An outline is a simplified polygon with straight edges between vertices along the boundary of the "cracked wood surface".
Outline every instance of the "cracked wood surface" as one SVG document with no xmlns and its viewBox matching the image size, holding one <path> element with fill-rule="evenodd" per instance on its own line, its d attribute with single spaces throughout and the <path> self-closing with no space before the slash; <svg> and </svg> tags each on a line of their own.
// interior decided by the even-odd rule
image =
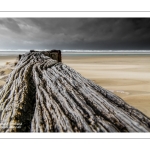
<svg viewBox="0 0 150 150">
<path fill-rule="evenodd" d="M 0 132 L 150 132 L 150 119 L 140 111 L 127 104 L 125 101 L 111 92 L 97 85 L 93 82 L 87 79 L 70 67 L 62 63 L 52 59 L 41 52 L 32 52 L 22 56 L 15 68 L 9 76 L 6 83 L 0 92 Z"/>
</svg>

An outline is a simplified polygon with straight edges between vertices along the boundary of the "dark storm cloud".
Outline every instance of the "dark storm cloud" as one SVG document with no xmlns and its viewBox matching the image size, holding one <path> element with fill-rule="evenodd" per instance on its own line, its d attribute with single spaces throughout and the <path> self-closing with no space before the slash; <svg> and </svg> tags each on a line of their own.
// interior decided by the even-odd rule
<svg viewBox="0 0 150 150">
<path fill-rule="evenodd" d="M 2 18 L 0 21 L 0 49 L 54 49 L 52 48 L 61 49 L 150 49 L 150 45 L 149 41 L 150 37 L 150 18 Z"/>
<path fill-rule="evenodd" d="M 9 19 L 4 19 L 0 20 L 0 24 L 7 28 L 8 29 L 14 32 L 19 33 L 21 32 L 21 30 L 18 24 L 19 23 L 14 20 L 15 19 L 7 18 Z"/>
</svg>

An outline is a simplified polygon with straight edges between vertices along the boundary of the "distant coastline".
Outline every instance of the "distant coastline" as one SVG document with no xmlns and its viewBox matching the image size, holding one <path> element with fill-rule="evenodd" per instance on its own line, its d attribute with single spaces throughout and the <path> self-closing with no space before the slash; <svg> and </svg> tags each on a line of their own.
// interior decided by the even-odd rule
<svg viewBox="0 0 150 150">
<path fill-rule="evenodd" d="M 89 55 L 125 55 L 123 54 L 127 55 L 129 54 L 130 56 L 130 54 L 134 55 L 133 54 L 137 55 L 141 54 L 140 55 L 150 54 L 150 50 L 61 50 L 62 54 L 67 55 L 86 55 L 84 54 Z M 20 54 L 24 54 L 30 51 L 28 50 L 7 50 L 3 51 L 5 50 L 0 50 L 0 56 L 16 56 Z M 39 51 L 41 51 L 40 49 Z"/>
</svg>

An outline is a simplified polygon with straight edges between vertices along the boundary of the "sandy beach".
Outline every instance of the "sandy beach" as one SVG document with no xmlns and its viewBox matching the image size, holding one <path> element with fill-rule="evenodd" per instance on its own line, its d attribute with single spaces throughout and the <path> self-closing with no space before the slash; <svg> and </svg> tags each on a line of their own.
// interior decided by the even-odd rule
<svg viewBox="0 0 150 150">
<path fill-rule="evenodd" d="M 73 68 L 80 73 L 85 77 L 92 80 L 97 84 L 115 93 L 115 94 L 119 96 L 129 104 L 133 106 L 141 111 L 145 114 L 150 117 L 150 55 L 110 55 L 98 56 L 94 55 L 96 56 L 64 56 L 63 59 L 63 63 L 65 63 Z"/>
<path fill-rule="evenodd" d="M 150 117 L 150 62 L 150 55 L 95 55 L 92 56 L 88 55 L 84 56 L 82 55 L 63 55 L 62 58 L 63 63 L 67 64 L 68 65 L 73 68 L 86 78 L 92 80 L 97 84 L 113 92 L 119 96 L 132 106 L 133 106 L 141 111 L 145 114 Z M 16 61 L 17 57 L 13 56 L 14 57 L 8 56 L 0 56 L 0 86 L 4 85 L 5 84 L 5 80 L 7 76 L 13 69 L 13 63 Z"/>
<path fill-rule="evenodd" d="M 10 75 L 11 72 L 14 68 L 14 63 L 16 62 L 17 58 L 17 56 L 0 56 L 0 89 L 5 83 L 6 79 L 9 73 Z"/>
</svg>

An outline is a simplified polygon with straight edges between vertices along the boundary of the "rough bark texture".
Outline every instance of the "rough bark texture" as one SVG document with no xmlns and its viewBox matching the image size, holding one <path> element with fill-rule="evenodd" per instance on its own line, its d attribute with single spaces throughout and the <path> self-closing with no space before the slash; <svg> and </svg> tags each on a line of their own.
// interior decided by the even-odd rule
<svg viewBox="0 0 150 150">
<path fill-rule="evenodd" d="M 33 52 L 22 56 L 15 68 L 9 76 L 6 83 L 0 93 L 0 131 L 3 132 L 150 132 L 150 119 L 139 111 L 126 103 L 120 98 L 111 92 L 97 85 L 93 82 L 87 79 L 86 79 L 77 72 L 68 66 L 62 63 L 52 59 L 41 52 Z"/>
</svg>

